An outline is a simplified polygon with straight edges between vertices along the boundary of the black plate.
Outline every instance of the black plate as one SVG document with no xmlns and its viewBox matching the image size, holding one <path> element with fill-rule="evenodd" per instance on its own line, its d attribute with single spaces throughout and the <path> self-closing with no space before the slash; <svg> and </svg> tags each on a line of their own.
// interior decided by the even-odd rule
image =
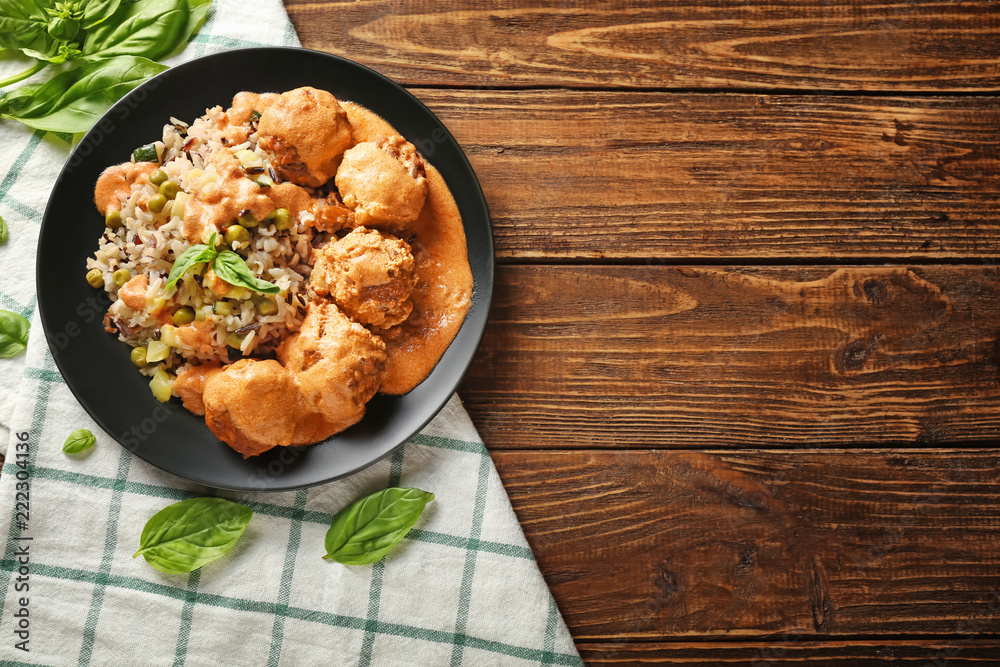
<svg viewBox="0 0 1000 667">
<path fill-rule="evenodd" d="M 76 398 L 104 430 L 144 460 L 170 473 L 213 487 L 236 490 L 269 491 L 294 489 L 319 484 L 357 471 L 386 456 L 424 426 L 446 404 L 469 365 L 483 333 L 492 291 L 494 261 L 492 233 L 487 206 L 477 179 L 461 148 L 432 112 L 399 85 L 368 68 L 336 56 L 295 48 L 254 48 L 207 56 L 172 68 L 133 90 L 102 117 L 74 150 L 55 185 L 44 216 L 38 245 L 37 280 L 39 314 L 56 364 Z M 128 160 L 133 148 L 157 139 L 171 116 L 190 122 L 214 105 L 228 106 L 237 91 L 280 92 L 307 85 L 330 91 L 339 99 L 354 101 L 381 115 L 418 148 L 442 174 L 456 200 L 463 218 L 475 288 L 471 308 L 459 333 L 428 379 L 405 396 L 375 396 L 360 424 L 316 446 L 277 449 L 247 460 L 213 436 L 202 419 L 187 412 L 176 398 L 162 405 L 152 397 L 147 380 L 130 364 L 128 347 L 103 330 L 102 319 L 109 302 L 102 291 L 91 289 L 84 279 L 87 258 L 96 251 L 104 222 L 93 206 L 93 187 L 103 168 Z"/>
</svg>

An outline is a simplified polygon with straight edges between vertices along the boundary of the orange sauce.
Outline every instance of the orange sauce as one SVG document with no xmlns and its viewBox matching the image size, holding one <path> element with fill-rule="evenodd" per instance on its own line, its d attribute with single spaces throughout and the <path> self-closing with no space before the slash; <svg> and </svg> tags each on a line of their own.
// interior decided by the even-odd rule
<svg viewBox="0 0 1000 667">
<path fill-rule="evenodd" d="M 121 210 L 122 199 L 127 199 L 131 192 L 132 185 L 140 179 L 148 180 L 148 175 L 158 167 L 157 163 L 149 162 L 133 163 L 129 162 L 109 167 L 102 172 L 95 186 L 95 204 L 99 212 L 104 215 L 110 210 Z"/>
</svg>

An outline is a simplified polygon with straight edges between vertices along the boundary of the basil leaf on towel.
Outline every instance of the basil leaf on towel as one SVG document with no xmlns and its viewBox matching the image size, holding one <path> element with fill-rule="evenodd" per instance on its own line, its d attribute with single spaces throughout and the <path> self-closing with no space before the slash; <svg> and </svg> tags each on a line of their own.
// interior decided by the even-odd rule
<svg viewBox="0 0 1000 667">
<path fill-rule="evenodd" d="M 209 244 L 199 244 L 189 247 L 174 263 L 169 274 L 165 289 L 171 289 L 181 277 L 197 264 L 211 262 L 216 259 L 217 253 L 215 249 L 215 242 L 216 236 L 214 233 L 210 239 Z"/>
<path fill-rule="evenodd" d="M 83 43 L 83 60 L 93 60 L 122 55 L 141 56 L 155 60 L 171 55 L 186 43 L 202 25 L 212 0 L 139 0 L 139 2 L 123 2 L 109 19 L 101 23 L 88 33 Z"/>
<path fill-rule="evenodd" d="M 96 438 L 92 432 L 86 429 L 77 429 L 70 434 L 63 446 L 63 452 L 67 454 L 78 454 L 90 450 L 96 443 Z"/>
<path fill-rule="evenodd" d="M 415 524 L 427 504 L 434 499 L 434 495 L 415 488 L 392 487 L 359 499 L 335 515 L 325 538 L 326 559 L 332 559 L 347 565 L 368 565 L 380 560 Z"/>
<path fill-rule="evenodd" d="M 223 280 L 233 285 L 244 287 L 259 292 L 269 294 L 278 294 L 280 289 L 277 285 L 260 279 L 254 275 L 241 257 L 237 253 L 224 249 L 213 262 L 213 271 Z"/>
<path fill-rule="evenodd" d="M 0 358 L 8 358 L 16 356 L 26 350 L 30 327 L 30 322 L 21 315 L 5 310 L 0 310 Z"/>
<path fill-rule="evenodd" d="M 44 83 L 23 86 L 0 98 L 0 117 L 16 120 L 36 129 L 59 132 L 76 133 L 85 131 L 119 98 L 150 77 L 168 68 L 148 59 L 132 56 L 123 56 L 98 61 L 61 73 Z"/>
<path fill-rule="evenodd" d="M 151 517 L 142 531 L 139 550 L 132 557 L 142 554 L 148 564 L 159 571 L 170 574 L 182 574 L 189 573 L 223 556 L 234 546 L 251 520 L 253 513 L 250 508 L 222 498 L 202 497 L 187 500 L 168 506 Z"/>
<path fill-rule="evenodd" d="M 7 242 L 8 236 L 8 228 L 6 223 L 4 219 L 0 216 L 0 246 Z"/>
</svg>

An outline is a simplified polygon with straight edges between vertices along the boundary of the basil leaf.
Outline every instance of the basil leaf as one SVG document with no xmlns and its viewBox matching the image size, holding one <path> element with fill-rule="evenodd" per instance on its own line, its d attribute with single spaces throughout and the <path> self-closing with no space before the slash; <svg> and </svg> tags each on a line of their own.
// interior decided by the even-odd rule
<svg viewBox="0 0 1000 667">
<path fill-rule="evenodd" d="M 83 29 L 88 30 L 103 22 L 115 13 L 119 7 L 121 0 L 90 0 L 84 8 L 82 25 Z"/>
<path fill-rule="evenodd" d="M 243 533 L 254 514 L 250 508 L 222 498 L 202 497 L 187 500 L 168 506 L 151 517 L 141 533 L 139 550 L 132 557 L 142 554 L 148 564 L 159 571 L 171 574 L 182 574 L 191 572 L 221 557 L 231 549 Z"/>
<path fill-rule="evenodd" d="M 0 246 L 7 242 L 8 236 L 8 228 L 6 223 L 4 219 L 0 216 Z"/>
<path fill-rule="evenodd" d="M 220 278 L 231 284 L 244 287 L 259 292 L 269 294 L 280 294 L 280 288 L 274 284 L 255 277 L 241 257 L 232 251 L 225 250 L 218 254 L 213 264 L 213 269 Z"/>
<path fill-rule="evenodd" d="M 95 27 L 87 36 L 83 46 L 84 59 L 92 60 L 118 55 L 136 55 L 156 60 L 170 55 L 184 45 L 201 25 L 211 4 L 211 0 L 142 0 L 134 3 L 123 3 L 110 19 Z"/>
<path fill-rule="evenodd" d="M 326 554 L 324 559 L 332 559 L 347 565 L 368 565 L 378 561 L 412 528 L 428 503 L 434 499 L 434 495 L 418 489 L 393 487 L 377 492 L 358 500 L 334 516 L 325 540 Z"/>
<path fill-rule="evenodd" d="M 0 117 L 16 120 L 36 129 L 72 133 L 84 132 L 118 99 L 137 85 L 156 74 L 168 68 L 144 58 L 124 56 L 91 63 L 62 73 L 44 83 L 24 86 L 0 98 Z"/>
<path fill-rule="evenodd" d="M 211 261 L 215 259 L 217 254 L 214 244 L 215 234 L 213 234 L 208 245 L 200 244 L 189 247 L 175 262 L 172 267 L 166 284 L 164 289 L 169 289 L 173 287 L 180 278 L 189 270 L 197 264 Z"/>
<path fill-rule="evenodd" d="M 48 18 L 42 8 L 33 0 L 0 0 L 0 47 L 15 50 L 31 46 L 36 40 L 47 28 Z"/>
<path fill-rule="evenodd" d="M 86 429 L 77 429 L 70 434 L 64 443 L 63 448 L 63 452 L 67 454 L 78 454 L 90 450 L 96 443 L 96 438 L 92 432 Z"/>
<path fill-rule="evenodd" d="M 21 315 L 5 310 L 0 310 L 0 358 L 8 358 L 16 356 L 26 350 L 30 327 L 30 322 Z"/>
</svg>

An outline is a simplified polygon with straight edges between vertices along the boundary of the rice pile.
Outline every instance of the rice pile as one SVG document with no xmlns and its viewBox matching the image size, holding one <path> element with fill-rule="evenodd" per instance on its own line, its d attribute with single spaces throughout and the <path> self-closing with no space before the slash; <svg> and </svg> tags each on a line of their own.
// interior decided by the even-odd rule
<svg viewBox="0 0 1000 667">
<path fill-rule="evenodd" d="M 201 284 L 202 270 L 189 272 L 170 290 L 164 289 L 174 261 L 192 245 L 180 231 L 185 200 L 218 177 L 210 157 L 224 146 L 220 119 L 224 109 L 215 107 L 189 125 L 171 117 L 156 148 L 162 149 L 162 170 L 182 188 L 175 199 L 169 200 L 161 213 L 154 214 L 136 204 L 156 194 L 157 188 L 144 180 L 133 185 L 131 193 L 120 209 L 124 226 L 105 230 L 95 256 L 87 260 L 87 268 L 101 270 L 105 289 L 114 300 L 104 324 L 118 331 L 119 339 L 136 348 L 162 338 L 171 346 L 168 358 L 139 369 L 147 376 L 165 370 L 174 374 L 188 366 L 188 360 L 230 362 L 230 343 L 236 342 L 242 354 L 268 355 L 288 333 L 298 329 L 304 316 L 314 230 L 307 225 L 313 214 L 303 211 L 288 230 L 278 231 L 270 221 L 262 221 L 252 230 L 249 243 L 234 246 L 254 275 L 279 286 L 281 294 L 267 296 L 237 286 L 223 299 Z M 127 269 L 132 276 L 148 276 L 147 307 L 137 312 L 125 304 L 112 277 L 118 269 Z M 170 313 L 185 305 L 194 309 L 196 321 L 209 332 L 195 344 L 186 344 L 175 335 Z M 255 130 L 244 144 L 227 147 L 235 154 L 243 150 L 252 151 L 266 167 L 270 161 L 258 146 Z M 278 307 L 273 314 L 261 314 L 261 304 L 266 298 Z"/>
</svg>

